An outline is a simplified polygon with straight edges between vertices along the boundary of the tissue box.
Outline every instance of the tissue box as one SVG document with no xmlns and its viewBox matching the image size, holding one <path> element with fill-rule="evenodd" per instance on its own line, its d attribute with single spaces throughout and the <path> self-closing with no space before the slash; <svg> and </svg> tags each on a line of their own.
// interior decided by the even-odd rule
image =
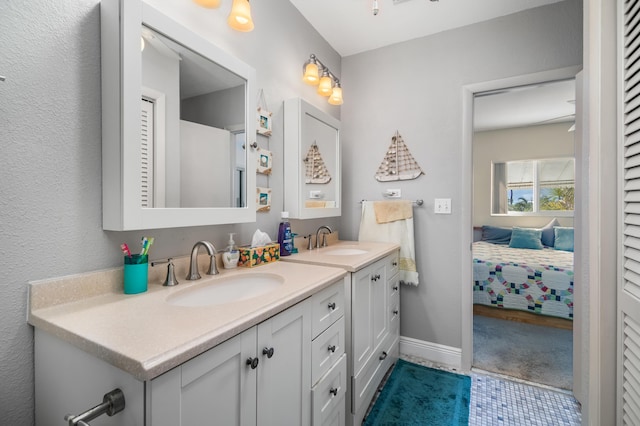
<svg viewBox="0 0 640 426">
<path fill-rule="evenodd" d="M 254 267 L 263 264 L 277 261 L 280 257 L 280 249 L 279 244 L 276 242 L 268 245 L 257 247 L 239 247 L 240 257 L 238 262 L 238 266 Z"/>
</svg>

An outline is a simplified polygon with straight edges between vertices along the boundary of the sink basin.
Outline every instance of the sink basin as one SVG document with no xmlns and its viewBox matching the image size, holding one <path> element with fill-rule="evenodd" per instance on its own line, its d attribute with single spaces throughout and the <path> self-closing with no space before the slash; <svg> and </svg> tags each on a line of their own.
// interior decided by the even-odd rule
<svg viewBox="0 0 640 426">
<path fill-rule="evenodd" d="M 218 305 L 247 300 L 267 293 L 277 288 L 284 283 L 284 278 L 278 275 L 270 274 L 249 274 L 247 275 L 238 275 L 230 277 L 216 278 L 210 279 L 210 283 L 204 283 L 182 291 L 170 295 L 167 299 L 167 303 L 174 306 L 195 307 Z"/>
<path fill-rule="evenodd" d="M 342 247 L 337 248 L 329 249 L 321 253 L 325 255 L 340 256 L 359 255 L 367 253 L 367 251 L 358 248 Z"/>
</svg>

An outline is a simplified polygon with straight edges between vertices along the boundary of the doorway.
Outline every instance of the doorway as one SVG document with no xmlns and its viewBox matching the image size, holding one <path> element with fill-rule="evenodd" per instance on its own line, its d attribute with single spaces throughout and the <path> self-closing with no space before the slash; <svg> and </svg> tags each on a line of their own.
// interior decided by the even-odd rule
<svg viewBox="0 0 640 426">
<path fill-rule="evenodd" d="M 492 174 L 491 169 L 493 163 L 508 163 L 508 154 L 505 149 L 499 151 L 502 157 L 497 156 L 495 161 L 485 167 L 483 181 L 479 182 L 475 177 L 477 170 L 474 158 L 478 148 L 474 143 L 473 123 L 475 114 L 474 99 L 522 91 L 532 86 L 538 88 L 549 88 L 548 82 L 573 81 L 577 70 L 571 68 L 473 85 L 465 88 L 464 95 L 464 120 L 465 124 L 464 133 L 465 139 L 463 168 L 475 171 L 467 173 L 467 186 L 464 192 L 468 196 L 469 202 L 472 207 L 477 204 L 477 189 L 480 184 L 487 194 L 480 207 L 486 214 L 482 217 L 478 217 L 477 209 L 469 208 L 468 218 L 470 233 L 465 235 L 469 242 L 462 242 L 471 248 L 467 259 L 469 267 L 464 273 L 468 279 L 465 283 L 474 282 L 473 267 L 473 242 L 482 239 L 482 230 L 481 225 L 486 225 L 505 228 L 519 227 L 539 229 L 549 224 L 556 215 L 560 221 L 557 225 L 567 228 L 573 228 L 573 216 L 569 213 L 538 212 L 537 210 L 543 207 L 540 199 L 532 200 L 529 196 L 515 197 L 525 199 L 529 204 L 529 208 L 534 211 L 512 214 L 491 213 L 490 207 L 491 201 L 490 191 Z M 462 357 L 463 365 L 476 366 L 480 354 L 474 354 L 474 347 L 477 349 L 477 342 L 486 340 L 487 335 L 496 334 L 501 335 L 503 343 L 514 343 L 516 338 L 522 338 L 521 343 L 503 345 L 500 355 L 506 358 L 501 362 L 495 363 L 499 368 L 503 367 L 506 371 L 508 364 L 512 364 L 513 359 L 507 359 L 512 350 L 518 347 L 523 347 L 533 339 L 534 334 L 528 335 L 526 330 L 531 327 L 535 329 L 542 327 L 544 331 L 540 334 L 547 336 L 547 343 L 551 342 L 548 336 L 557 334 L 564 337 L 565 343 L 564 347 L 567 348 L 566 341 L 569 341 L 568 349 L 564 349 L 568 362 L 563 366 L 568 372 L 569 379 L 573 374 L 573 370 L 580 366 L 581 357 L 579 353 L 571 353 L 576 341 L 571 330 L 564 330 L 550 327 L 543 321 L 539 324 L 523 324 L 518 315 L 499 318 L 488 318 L 483 311 L 480 320 L 474 321 L 473 309 L 474 303 L 478 298 L 467 287 L 462 290 L 465 297 L 463 301 L 463 310 L 468 309 L 463 318 L 463 340 L 462 345 L 463 353 Z M 568 133 L 574 121 L 573 112 L 569 113 L 554 112 L 555 117 L 543 117 L 528 123 L 529 127 L 534 127 L 539 131 L 543 130 Z M 494 290 L 494 304 L 501 307 L 516 308 L 519 293 L 523 292 L 522 286 L 512 286 L 499 294 Z M 529 297 L 529 303 L 520 303 L 523 310 L 530 310 L 534 317 L 546 318 L 550 312 L 543 312 L 548 308 L 543 308 Z M 532 185 L 536 194 L 544 194 L 534 179 L 527 178 L 507 183 L 512 186 L 524 188 Z M 550 160 L 567 157 L 567 152 L 541 154 L 525 153 L 521 155 L 528 155 L 531 160 Z M 524 372 L 529 371 L 532 364 L 546 363 L 530 349 L 528 353 L 529 366 L 524 365 L 515 367 L 516 371 L 520 368 Z M 518 125 L 511 123 L 505 127 L 513 129 L 501 131 L 513 139 Z M 489 136 L 494 137 L 501 132 L 497 127 L 493 129 L 486 128 L 482 130 Z M 478 334 L 478 322 L 485 330 L 484 334 Z M 551 179 L 546 178 L 541 184 L 548 187 Z M 533 175 L 541 170 L 535 163 Z M 562 102 L 574 100 L 576 96 L 571 96 Z M 573 323 L 582 319 L 573 315 Z M 476 325 L 476 332 L 475 337 L 476 345 L 474 345 L 474 325 Z M 571 383 L 561 386 L 571 388 Z M 531 381 L 539 381 L 534 375 Z M 551 316 L 559 314 L 551 311 Z M 502 309 L 502 311 L 510 311 L 513 309 Z M 578 357 L 578 364 L 573 360 Z M 468 167 L 464 167 L 466 160 Z M 518 358 L 517 354 L 512 358 Z"/>
</svg>

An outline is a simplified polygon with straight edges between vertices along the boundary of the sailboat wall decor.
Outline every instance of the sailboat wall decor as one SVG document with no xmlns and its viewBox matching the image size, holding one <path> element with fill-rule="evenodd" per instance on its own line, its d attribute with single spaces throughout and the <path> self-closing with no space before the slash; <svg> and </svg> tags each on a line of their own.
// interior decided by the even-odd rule
<svg viewBox="0 0 640 426">
<path fill-rule="evenodd" d="M 331 176 L 325 164 L 315 140 L 309 149 L 306 156 L 303 160 L 305 164 L 305 183 L 322 184 L 328 184 L 331 180 Z"/>
<path fill-rule="evenodd" d="M 388 150 L 375 175 L 376 180 L 381 181 L 385 181 L 408 180 L 415 179 L 424 173 L 421 168 L 413 157 L 398 131 L 396 131 Z"/>
</svg>

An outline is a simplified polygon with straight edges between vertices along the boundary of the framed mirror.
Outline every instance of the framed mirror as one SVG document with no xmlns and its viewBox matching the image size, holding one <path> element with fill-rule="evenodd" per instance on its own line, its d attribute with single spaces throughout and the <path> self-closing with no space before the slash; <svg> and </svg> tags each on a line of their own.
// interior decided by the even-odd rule
<svg viewBox="0 0 640 426">
<path fill-rule="evenodd" d="M 285 210 L 289 212 L 290 218 L 301 219 L 332 217 L 341 215 L 341 159 L 340 136 L 340 121 L 299 98 L 294 98 L 284 102 L 284 115 L 285 119 L 284 134 L 285 153 L 284 157 L 284 198 Z"/>
<path fill-rule="evenodd" d="M 103 0 L 101 4 L 102 33 L 103 129 L 103 228 L 110 230 L 128 230 L 210 225 L 255 221 L 255 135 L 255 70 L 143 2 L 127 0 Z"/>
</svg>

